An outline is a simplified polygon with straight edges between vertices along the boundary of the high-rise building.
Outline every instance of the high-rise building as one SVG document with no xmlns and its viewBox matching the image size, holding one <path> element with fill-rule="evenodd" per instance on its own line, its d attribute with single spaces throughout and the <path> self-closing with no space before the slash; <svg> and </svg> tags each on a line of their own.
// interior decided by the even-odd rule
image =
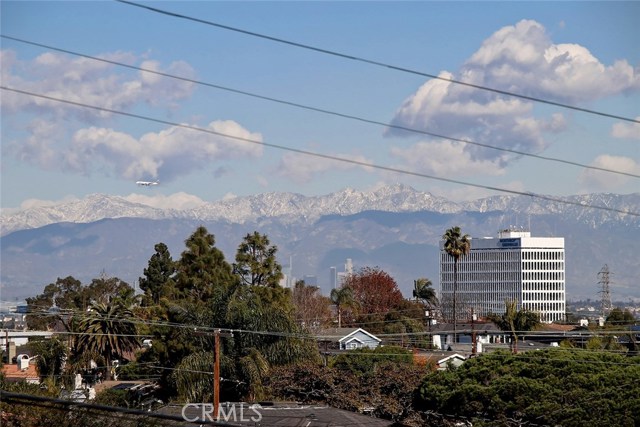
<svg viewBox="0 0 640 427">
<path fill-rule="evenodd" d="M 336 289 L 337 287 L 337 272 L 336 267 L 332 266 L 331 268 L 330 266 L 330 289 Z"/>
<path fill-rule="evenodd" d="M 337 271 L 336 267 L 330 267 L 330 283 L 331 289 L 333 289 L 341 287 L 346 279 L 353 274 L 353 263 L 351 258 L 347 258 L 344 265 L 344 271 Z"/>
<path fill-rule="evenodd" d="M 459 258 L 457 266 L 456 317 L 460 320 L 470 319 L 472 313 L 482 317 L 490 313 L 501 314 L 505 312 L 505 300 L 515 300 L 518 304 L 518 309 L 526 309 L 539 313 L 541 321 L 548 322 L 563 320 L 565 316 L 566 301 L 565 286 L 565 261 L 564 238 L 552 237 L 531 237 L 530 232 L 507 229 L 499 232 L 498 238 L 472 238 L 470 254 Z M 444 251 L 444 241 L 440 241 L 440 274 L 442 309 L 444 317 L 452 318 L 454 285 L 454 259 Z"/>
</svg>

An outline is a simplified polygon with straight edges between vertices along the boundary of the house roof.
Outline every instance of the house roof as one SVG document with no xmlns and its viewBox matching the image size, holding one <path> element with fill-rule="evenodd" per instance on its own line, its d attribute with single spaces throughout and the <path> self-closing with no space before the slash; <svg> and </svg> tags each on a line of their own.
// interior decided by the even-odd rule
<svg viewBox="0 0 640 427">
<path fill-rule="evenodd" d="M 466 360 L 468 358 L 464 355 L 459 353 L 455 353 L 448 351 L 415 351 L 414 354 L 414 359 L 419 360 L 421 359 L 426 361 L 427 360 L 432 361 L 437 364 L 440 365 L 444 363 L 453 358 L 462 360 Z"/>
<path fill-rule="evenodd" d="M 221 409 L 227 413 L 230 413 L 231 408 L 235 407 L 236 417 L 227 421 L 233 425 L 254 427 L 256 425 L 268 426 L 295 427 L 299 426 L 310 427 L 384 427 L 393 425 L 392 421 L 376 418 L 371 416 L 339 409 L 322 405 L 306 405 L 278 403 L 273 404 L 265 403 L 261 405 L 250 406 L 246 403 L 221 403 Z M 159 413 L 182 415 L 183 407 L 170 405 L 158 410 Z M 201 409 L 194 405 L 185 410 L 184 414 L 191 419 L 201 416 Z M 258 412 L 260 416 L 260 421 L 251 420 L 251 417 L 256 417 Z M 240 406 L 244 407 L 242 412 L 243 417 L 240 416 Z"/>
<path fill-rule="evenodd" d="M 472 330 L 479 334 L 504 334 L 505 332 L 492 322 L 479 321 L 474 323 L 468 322 L 461 322 L 457 323 L 457 333 L 471 333 Z M 441 333 L 443 332 L 452 333 L 454 328 L 453 323 L 438 323 L 438 324 L 431 326 L 431 333 Z"/>
<path fill-rule="evenodd" d="M 563 331 L 565 332 L 574 330 L 576 327 L 576 325 L 562 324 L 558 324 L 553 323 L 549 324 L 542 324 L 539 329 L 539 330 L 546 331 Z"/>
<path fill-rule="evenodd" d="M 376 341 L 380 342 L 381 340 L 372 334 L 361 328 L 334 328 L 330 329 L 325 329 L 320 331 L 316 334 L 316 338 L 321 340 L 325 340 L 341 342 L 346 339 L 347 339 L 356 333 L 361 332 L 369 336 Z"/>
<path fill-rule="evenodd" d="M 2 371 L 4 374 L 6 379 L 15 381 L 20 380 L 39 380 L 38 372 L 35 364 L 29 364 L 27 369 L 23 370 L 20 370 L 17 364 L 7 364 L 2 367 Z"/>
</svg>

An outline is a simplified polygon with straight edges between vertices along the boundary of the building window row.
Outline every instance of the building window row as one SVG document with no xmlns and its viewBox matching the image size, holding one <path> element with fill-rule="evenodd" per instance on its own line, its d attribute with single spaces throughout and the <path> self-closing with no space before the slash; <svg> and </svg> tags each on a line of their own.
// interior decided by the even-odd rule
<svg viewBox="0 0 640 427">
<path fill-rule="evenodd" d="M 523 291 L 564 291 L 564 281 L 558 281 L 556 282 L 523 282 L 522 287 Z"/>
<path fill-rule="evenodd" d="M 457 279 L 458 283 L 469 282 L 481 282 L 485 283 L 500 282 L 521 282 L 521 274 L 518 272 L 506 272 L 504 273 L 459 273 Z M 454 278 L 453 273 L 442 273 L 441 278 L 441 282 L 453 282 Z"/>
<path fill-rule="evenodd" d="M 564 251 L 560 250 L 555 251 L 522 251 L 522 259 L 525 260 L 564 260 Z"/>
<path fill-rule="evenodd" d="M 531 302 L 535 301 L 539 302 L 550 301 L 564 301 L 564 292 L 524 292 L 523 297 L 523 302 Z"/>
<path fill-rule="evenodd" d="M 538 281 L 549 280 L 564 281 L 564 271 L 555 271 L 547 272 L 542 271 L 538 272 L 522 272 L 522 279 L 525 281 Z"/>
<path fill-rule="evenodd" d="M 553 270 L 564 270 L 564 262 L 522 262 L 522 270 L 542 270 L 546 271 Z"/>
</svg>

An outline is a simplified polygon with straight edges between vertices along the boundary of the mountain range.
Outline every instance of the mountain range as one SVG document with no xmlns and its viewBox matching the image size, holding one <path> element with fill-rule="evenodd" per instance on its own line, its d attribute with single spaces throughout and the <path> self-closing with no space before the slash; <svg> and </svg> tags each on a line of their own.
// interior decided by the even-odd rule
<svg viewBox="0 0 640 427">
<path fill-rule="evenodd" d="M 528 196 L 497 196 L 459 203 L 402 185 L 393 185 L 366 192 L 348 189 L 322 196 L 309 197 L 292 193 L 268 193 L 207 203 L 189 210 L 159 209 L 128 201 L 122 197 L 94 194 L 84 199 L 49 207 L 39 207 L 0 217 L 0 262 L 1 300 L 34 296 L 59 277 L 72 276 L 86 283 L 103 274 L 119 277 L 133 285 L 142 274 L 157 243 L 164 242 L 176 260 L 184 249 L 184 241 L 202 224 L 215 236 L 217 246 L 231 263 L 236 249 L 245 235 L 256 231 L 266 235 L 278 248 L 278 258 L 288 276 L 317 283 L 326 295 L 329 290 L 330 267 L 343 271 L 346 259 L 351 258 L 355 269 L 376 266 L 391 274 L 406 296 L 410 296 L 414 279 L 427 276 L 438 289 L 438 241 L 448 227 L 457 226 L 472 237 L 496 236 L 498 230 L 514 226 L 529 229 L 532 236 L 557 236 L 565 238 L 567 299 L 598 299 L 600 289 L 598 273 L 606 264 L 611 272 L 611 294 L 616 301 L 640 297 L 638 279 L 640 271 L 640 217 L 615 211 L 640 212 L 640 193 L 625 195 L 602 193 L 564 197 L 569 204 Z M 590 206 L 603 206 L 614 210 L 595 209 Z"/>
</svg>

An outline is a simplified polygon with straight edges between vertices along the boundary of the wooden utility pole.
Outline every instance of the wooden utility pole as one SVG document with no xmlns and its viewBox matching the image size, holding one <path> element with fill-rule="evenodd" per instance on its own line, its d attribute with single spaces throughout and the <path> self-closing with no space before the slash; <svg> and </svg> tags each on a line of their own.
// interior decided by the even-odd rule
<svg viewBox="0 0 640 427">
<path fill-rule="evenodd" d="M 220 387 L 220 336 L 227 337 L 233 337 L 232 331 L 222 333 L 220 329 L 216 329 L 213 331 L 214 339 L 214 353 L 213 376 L 213 399 L 214 419 L 218 421 L 219 415 Z M 213 332 L 196 331 L 195 334 L 201 336 L 210 336 Z"/>
<path fill-rule="evenodd" d="M 220 337 L 233 337 L 233 331 L 226 332 L 222 332 L 219 328 L 214 331 L 214 382 L 213 393 L 214 415 L 216 422 L 219 418 L 220 385 Z"/>
</svg>

